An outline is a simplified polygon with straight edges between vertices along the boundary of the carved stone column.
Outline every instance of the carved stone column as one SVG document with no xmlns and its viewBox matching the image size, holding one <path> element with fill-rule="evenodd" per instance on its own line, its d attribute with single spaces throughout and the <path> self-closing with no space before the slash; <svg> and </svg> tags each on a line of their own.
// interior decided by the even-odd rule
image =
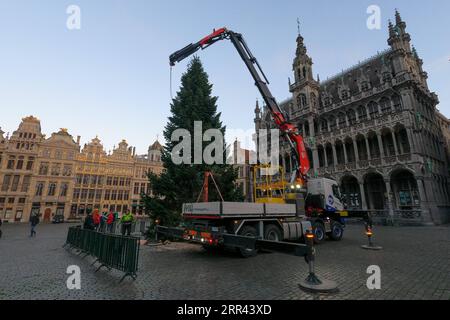
<svg viewBox="0 0 450 320">
<path fill-rule="evenodd" d="M 391 131 L 391 133 L 393 141 L 395 151 L 395 155 L 397 156 L 400 155 L 399 150 L 397 144 L 396 137 L 394 131 Z"/>
<path fill-rule="evenodd" d="M 360 191 L 361 201 L 362 210 L 368 210 L 368 207 L 365 195 L 364 184 L 365 183 L 359 182 Z"/>
<path fill-rule="evenodd" d="M 387 155 L 384 150 L 383 142 L 382 138 L 381 133 L 377 132 L 377 137 L 380 150 L 380 156 L 381 158 L 386 157 L 387 157 Z"/>
<path fill-rule="evenodd" d="M 394 209 L 393 211 L 394 205 L 393 201 L 394 199 L 394 195 L 391 189 L 390 180 L 385 180 L 386 189 L 387 195 L 387 208 L 390 220 L 392 223 L 394 220 Z"/>
<path fill-rule="evenodd" d="M 368 160 L 370 161 L 371 159 L 371 155 L 369 143 L 368 139 L 365 135 L 365 141 L 367 153 Z"/>
<path fill-rule="evenodd" d="M 336 147 L 335 144 L 332 144 L 333 156 L 334 164 L 335 168 L 338 164 L 337 157 Z"/>
<path fill-rule="evenodd" d="M 355 155 L 355 160 L 357 164 L 359 161 L 359 152 L 357 144 L 357 142 L 354 138 L 353 141 L 353 143 Z"/>
</svg>

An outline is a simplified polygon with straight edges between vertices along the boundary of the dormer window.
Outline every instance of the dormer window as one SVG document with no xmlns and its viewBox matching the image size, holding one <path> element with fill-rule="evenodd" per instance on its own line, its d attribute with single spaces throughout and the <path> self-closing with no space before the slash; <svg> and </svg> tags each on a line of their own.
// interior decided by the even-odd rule
<svg viewBox="0 0 450 320">
<path fill-rule="evenodd" d="M 307 106 L 307 99 L 305 94 L 300 94 L 297 98 L 297 104 L 299 108 L 303 108 Z"/>
<path fill-rule="evenodd" d="M 369 82 L 367 81 L 363 81 L 361 84 L 361 90 L 364 91 L 368 91 L 370 88 Z"/>
<path fill-rule="evenodd" d="M 383 83 L 390 82 L 392 80 L 392 76 L 390 72 L 384 72 L 382 78 L 383 76 Z"/>
<path fill-rule="evenodd" d="M 343 91 L 342 89 L 342 94 L 341 92 L 342 98 L 343 100 L 347 100 L 351 97 L 350 96 L 349 90 L 344 89 Z"/>
</svg>

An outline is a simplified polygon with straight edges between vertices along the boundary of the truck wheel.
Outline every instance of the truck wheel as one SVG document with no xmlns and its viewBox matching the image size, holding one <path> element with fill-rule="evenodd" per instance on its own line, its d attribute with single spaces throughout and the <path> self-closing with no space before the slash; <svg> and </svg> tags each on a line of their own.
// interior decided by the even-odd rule
<svg viewBox="0 0 450 320">
<path fill-rule="evenodd" d="M 239 233 L 239 235 L 249 237 L 257 237 L 257 231 L 254 227 L 247 225 L 248 226 L 243 226 Z M 256 255 L 258 251 L 257 252 L 257 249 L 244 248 L 246 249 L 241 248 L 237 248 L 237 249 L 239 253 L 242 257 L 247 258 L 252 257 Z"/>
<path fill-rule="evenodd" d="M 265 240 L 274 241 L 282 241 L 282 234 L 279 228 L 276 226 L 272 224 L 270 224 L 265 228 L 264 237 Z"/>
<path fill-rule="evenodd" d="M 324 242 L 326 234 L 324 225 L 320 222 L 315 222 L 313 225 L 314 239 L 314 243 L 317 244 Z"/>
<path fill-rule="evenodd" d="M 331 225 L 331 231 L 328 235 L 331 240 L 335 241 L 339 241 L 342 239 L 344 231 L 342 224 L 341 224 L 338 222 L 333 222 Z"/>
</svg>

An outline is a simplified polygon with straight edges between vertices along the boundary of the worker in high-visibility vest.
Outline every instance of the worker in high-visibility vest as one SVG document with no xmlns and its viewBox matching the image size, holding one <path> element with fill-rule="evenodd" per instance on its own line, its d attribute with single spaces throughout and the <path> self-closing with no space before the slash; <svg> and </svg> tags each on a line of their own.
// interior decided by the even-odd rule
<svg viewBox="0 0 450 320">
<path fill-rule="evenodd" d="M 122 235 L 125 235 L 126 232 L 128 237 L 131 235 L 131 227 L 134 220 L 134 217 L 130 211 L 128 211 L 122 216 L 121 220 L 122 226 Z"/>
</svg>

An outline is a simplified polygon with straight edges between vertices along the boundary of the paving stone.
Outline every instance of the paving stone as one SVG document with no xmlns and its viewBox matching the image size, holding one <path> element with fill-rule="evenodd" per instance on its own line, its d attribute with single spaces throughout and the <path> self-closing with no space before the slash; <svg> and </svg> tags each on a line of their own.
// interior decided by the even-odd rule
<svg viewBox="0 0 450 320">
<path fill-rule="evenodd" d="M 307 277 L 308 267 L 301 258 L 272 253 L 263 253 L 253 258 L 243 259 L 229 252 L 206 252 L 201 247 L 191 244 L 174 242 L 166 246 L 151 247 L 146 245 L 141 248 L 138 276 L 136 282 L 129 279 L 119 284 L 122 274 L 117 271 L 101 270 L 95 274 L 96 267 L 91 265 L 94 260 L 89 257 L 84 258 L 62 248 L 69 225 L 38 225 L 36 238 L 28 238 L 28 225 L 4 225 L 0 246 L 0 299 L 109 299 L 178 299 L 182 300 L 205 299 L 232 299 L 236 300 L 259 299 L 307 300 L 372 299 L 421 299 L 430 300 L 435 299 L 450 300 L 450 227 L 376 227 L 374 241 L 385 249 L 377 252 L 365 251 L 359 247 L 367 242 L 361 225 L 348 225 L 343 241 L 326 243 L 317 247 L 316 271 L 319 276 L 336 281 L 341 289 L 338 293 L 326 295 L 305 293 L 298 288 L 298 283 Z M 66 284 L 67 277 L 66 270 L 69 265 L 78 265 L 81 269 L 81 290 L 68 290 Z M 366 285 L 367 277 L 366 270 L 371 265 L 378 265 L 381 269 L 381 290 L 369 290 Z"/>
</svg>

